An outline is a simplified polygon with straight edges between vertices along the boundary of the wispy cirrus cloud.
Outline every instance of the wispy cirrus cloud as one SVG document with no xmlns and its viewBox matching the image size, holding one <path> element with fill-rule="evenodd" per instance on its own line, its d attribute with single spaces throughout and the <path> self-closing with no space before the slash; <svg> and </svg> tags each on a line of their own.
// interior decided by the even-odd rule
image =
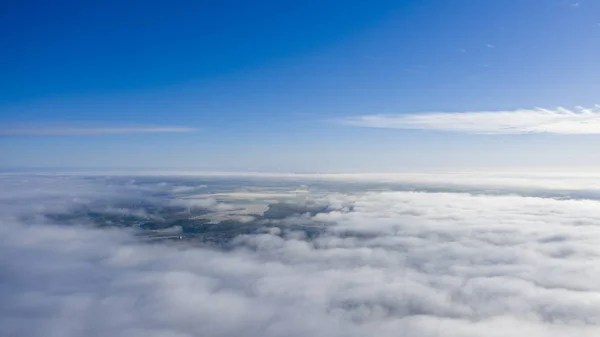
<svg viewBox="0 0 600 337">
<path fill-rule="evenodd" d="M 27 126 L 10 126 L 0 127 L 0 136 L 95 136 L 106 135 L 129 134 L 160 133 L 184 133 L 197 131 L 195 128 L 174 126 L 113 126 L 93 127 L 71 126 L 58 126 L 31 125 Z"/>
<path fill-rule="evenodd" d="M 456 112 L 447 113 L 441 112 L 398 114 L 378 114 L 364 115 L 345 118 L 341 120 L 343 124 L 360 127 L 399 129 L 426 130 L 456 132 L 476 134 L 516 134 L 541 133 L 571 135 L 600 134 L 600 105 L 590 108 L 578 107 L 572 111 L 561 107 L 554 109 L 525 109 L 509 111 L 490 111 Z"/>
</svg>

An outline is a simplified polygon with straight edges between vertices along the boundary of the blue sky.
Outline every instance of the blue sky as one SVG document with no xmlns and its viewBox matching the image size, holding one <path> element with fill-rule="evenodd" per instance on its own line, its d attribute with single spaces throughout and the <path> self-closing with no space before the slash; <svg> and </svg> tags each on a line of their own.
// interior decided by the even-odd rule
<svg viewBox="0 0 600 337">
<path fill-rule="evenodd" d="M 115 168 L 333 172 L 398 171 L 415 168 L 454 169 L 521 167 L 588 167 L 600 165 L 600 113 L 595 105 L 600 103 L 600 1 L 507 0 L 490 1 L 424 1 L 198 1 L 10 1 L 0 6 L 0 41 L 4 51 L 0 56 L 0 164 L 1 168 Z"/>
</svg>

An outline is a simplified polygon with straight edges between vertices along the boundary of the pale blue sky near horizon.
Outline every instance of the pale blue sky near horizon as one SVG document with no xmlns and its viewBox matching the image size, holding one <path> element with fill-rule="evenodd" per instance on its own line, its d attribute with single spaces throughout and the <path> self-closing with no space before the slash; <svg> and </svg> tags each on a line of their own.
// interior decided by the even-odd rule
<svg viewBox="0 0 600 337">
<path fill-rule="evenodd" d="M 523 1 L 429 0 L 425 1 L 256 1 L 191 2 L 89 1 L 10 1 L 0 7 L 3 51 L 0 61 L 0 168 L 102 168 L 328 172 L 399 171 L 415 168 L 548 167 L 600 167 L 600 120 L 597 105 L 600 101 L 600 1 L 537 0 Z M 457 113 L 447 117 L 430 113 Z"/>
</svg>

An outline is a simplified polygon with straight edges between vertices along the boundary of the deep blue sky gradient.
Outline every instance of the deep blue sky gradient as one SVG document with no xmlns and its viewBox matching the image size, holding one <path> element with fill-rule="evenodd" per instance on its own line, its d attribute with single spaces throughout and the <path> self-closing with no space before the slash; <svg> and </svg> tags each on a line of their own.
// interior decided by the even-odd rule
<svg viewBox="0 0 600 337">
<path fill-rule="evenodd" d="M 0 4 L 0 71 L 0 121 L 6 128 L 15 125 L 173 125 L 197 128 L 198 132 L 186 134 L 162 134 L 52 137 L 0 137 L 0 150 L 5 166 L 161 167 L 284 170 L 393 170 L 412 165 L 515 165 L 532 156 L 515 151 L 522 148 L 532 153 L 549 153 L 559 147 L 570 153 L 591 142 L 589 138 L 572 139 L 517 137 L 478 137 L 410 131 L 357 129 L 338 126 L 330 120 L 345 116 L 376 113 L 414 113 L 432 111 L 471 111 L 564 106 L 590 106 L 600 101 L 600 3 L 596 1 L 509 0 L 495 1 L 459 0 L 431 0 L 427 1 L 10 1 Z M 488 148 L 515 154 L 484 158 Z M 557 161 L 541 156 L 539 165 L 547 165 Z"/>
</svg>

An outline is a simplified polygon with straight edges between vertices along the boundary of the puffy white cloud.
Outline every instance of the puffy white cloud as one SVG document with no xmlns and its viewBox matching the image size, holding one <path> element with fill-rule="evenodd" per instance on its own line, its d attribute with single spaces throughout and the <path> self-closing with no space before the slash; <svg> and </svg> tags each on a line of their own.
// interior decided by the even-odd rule
<svg viewBox="0 0 600 337">
<path fill-rule="evenodd" d="M 142 243 L 127 230 L 51 224 L 38 217 L 33 220 L 20 217 L 33 204 L 63 203 L 67 209 L 76 197 L 94 198 L 96 185 L 106 186 L 100 197 L 106 197 L 112 187 L 72 178 L 67 185 L 60 177 L 29 181 L 45 190 L 59 184 L 63 191 L 47 199 L 35 193 L 17 193 L 23 182 L 3 181 L 3 187 L 12 184 L 12 192 L 2 188 L 0 215 L 0 336 L 381 336 L 529 336 L 598 336 L 600 329 L 600 201 L 589 199 L 553 199 L 506 193 L 502 195 L 400 191 L 364 191 L 356 189 L 338 193 L 310 193 L 311 202 L 328 206 L 327 212 L 300 215 L 278 222 L 278 228 L 236 237 L 223 251 L 186 245 Z M 303 222 L 320 231 L 315 237 L 293 225 Z"/>
<path fill-rule="evenodd" d="M 575 110 L 569 110 L 564 108 L 548 109 L 526 109 L 510 111 L 484 111 L 443 113 L 439 112 L 406 114 L 380 114 L 356 116 L 343 119 L 342 123 L 353 126 L 379 128 L 426 130 L 458 132 L 480 134 L 510 134 L 543 133 L 572 135 L 579 134 L 600 134 L 600 111 L 598 106 L 590 109 L 582 108 Z"/>
</svg>

